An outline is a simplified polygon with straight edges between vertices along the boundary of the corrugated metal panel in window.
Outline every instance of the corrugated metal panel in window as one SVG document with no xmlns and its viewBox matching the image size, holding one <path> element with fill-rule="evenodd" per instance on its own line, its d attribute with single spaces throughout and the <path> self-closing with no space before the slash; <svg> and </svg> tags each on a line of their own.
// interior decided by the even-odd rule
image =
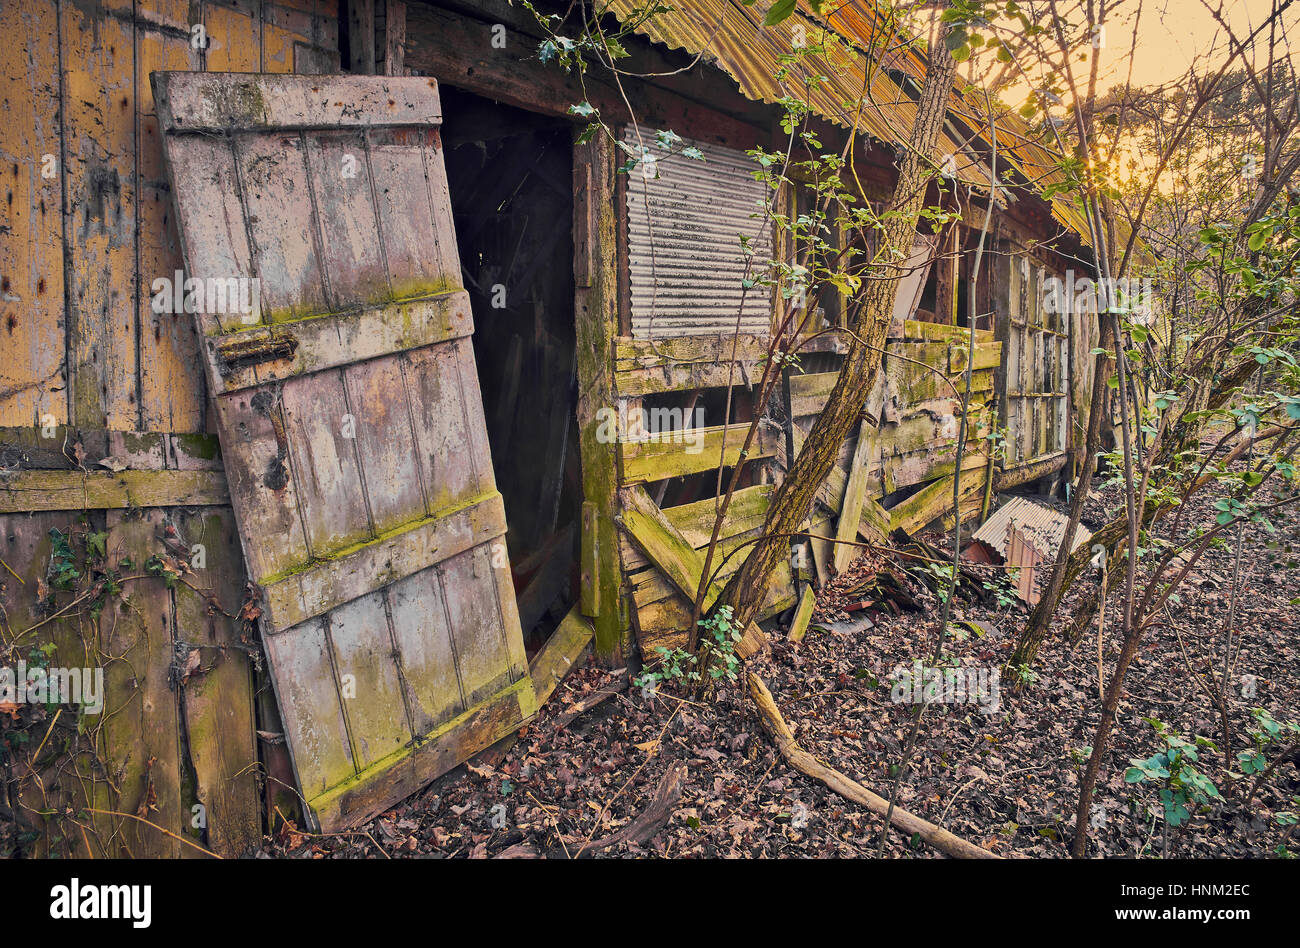
<svg viewBox="0 0 1300 948">
<path fill-rule="evenodd" d="M 654 159 L 629 171 L 627 191 L 629 263 L 633 336 L 639 338 L 734 332 L 740 315 L 740 332 L 765 335 L 770 329 L 771 296 L 768 287 L 742 288 L 748 269 L 740 237 L 747 236 L 754 255 L 749 277 L 757 277 L 772 255 L 772 222 L 764 219 L 768 188 L 751 176 L 757 165 L 741 150 L 691 141 L 675 144 L 670 153 L 659 147 L 655 129 L 627 126 L 624 139 L 635 148 L 647 148 Z M 682 157 L 682 149 L 697 147 L 704 159 Z"/>
</svg>

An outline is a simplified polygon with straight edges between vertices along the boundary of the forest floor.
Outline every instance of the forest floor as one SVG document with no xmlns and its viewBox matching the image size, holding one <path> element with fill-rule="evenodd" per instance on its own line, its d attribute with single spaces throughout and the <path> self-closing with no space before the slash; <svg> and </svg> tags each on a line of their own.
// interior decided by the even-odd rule
<svg viewBox="0 0 1300 948">
<path fill-rule="evenodd" d="M 682 791 L 666 824 L 642 844 L 618 843 L 600 855 L 689 857 L 874 856 L 883 820 L 788 767 L 765 732 L 742 682 L 723 685 L 707 705 L 629 687 L 576 717 L 573 705 L 626 679 L 588 666 L 570 675 L 515 743 L 486 752 L 355 832 L 322 838 L 283 827 L 264 854 L 295 857 L 491 857 L 524 844 L 563 858 L 621 829 L 643 811 L 669 768 L 686 765 Z M 1300 773 L 1295 762 L 1276 768 L 1248 808 L 1233 795 L 1194 814 L 1187 826 L 1165 833 L 1156 786 L 1124 782 L 1131 758 L 1147 758 L 1164 746 L 1145 718 L 1158 719 L 1187 741 L 1201 735 L 1221 746 L 1201 749 L 1199 768 L 1223 790 L 1258 725 L 1250 710 L 1262 706 L 1280 722 L 1300 721 L 1300 661 L 1295 604 L 1300 601 L 1300 515 L 1288 507 L 1272 515 L 1273 534 L 1256 525 L 1246 530 L 1236 605 L 1237 654 L 1228 701 L 1232 751 L 1224 753 L 1220 715 L 1195 679 L 1211 663 L 1220 669 L 1233 572 L 1233 541 L 1197 562 L 1163 623 L 1149 630 L 1128 677 L 1090 820 L 1090 855 L 1181 857 L 1274 857 L 1286 833 L 1277 814 L 1299 809 Z M 1059 621 L 1029 674 L 1003 674 L 997 702 L 931 705 L 924 717 L 916 750 L 899 791 L 897 804 L 1000 856 L 1065 857 L 1072 837 L 1079 782 L 1099 714 L 1096 623 L 1072 646 L 1059 636 Z M 919 612 L 839 611 L 881 564 L 881 554 L 867 553 L 822 593 L 812 627 L 797 648 L 776 630 L 772 650 L 747 664 L 764 680 L 802 747 L 886 798 L 911 720 L 912 706 L 890 700 L 898 671 L 931 654 L 938 613 L 936 595 L 917 579 L 907 580 Z M 1023 606 L 957 597 L 954 630 L 944 652 L 968 668 L 999 669 L 1008 659 L 1026 614 Z M 1110 596 L 1102 658 L 1108 676 L 1119 653 L 1117 595 Z M 1089 498 L 1084 523 L 1099 526 L 1118 502 L 1118 491 L 1099 488 Z M 887 855 L 929 857 L 935 850 L 890 830 Z M 1213 524 L 1212 498 L 1205 495 L 1188 508 L 1186 524 Z M 1059 616 L 1069 617 L 1091 578 L 1068 595 Z M 1288 837 L 1290 854 L 1300 852 L 1299 834 Z"/>
</svg>

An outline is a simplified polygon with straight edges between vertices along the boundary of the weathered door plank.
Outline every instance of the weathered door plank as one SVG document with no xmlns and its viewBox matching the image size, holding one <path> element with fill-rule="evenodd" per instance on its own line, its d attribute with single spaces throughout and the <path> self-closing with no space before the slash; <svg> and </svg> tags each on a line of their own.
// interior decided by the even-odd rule
<svg viewBox="0 0 1300 948">
<path fill-rule="evenodd" d="M 234 505 L 251 577 L 261 587 L 263 635 L 290 751 L 304 796 L 323 828 L 332 829 L 366 818 L 520 724 L 536 710 L 505 547 L 506 515 L 495 485 L 470 335 L 473 325 L 463 291 L 437 125 L 441 113 L 435 80 L 155 73 L 155 94 L 181 214 L 187 264 L 200 279 L 257 276 L 261 305 L 254 320 L 199 316 Z M 186 210 L 195 198 L 213 197 L 223 189 L 215 221 Z"/>
</svg>

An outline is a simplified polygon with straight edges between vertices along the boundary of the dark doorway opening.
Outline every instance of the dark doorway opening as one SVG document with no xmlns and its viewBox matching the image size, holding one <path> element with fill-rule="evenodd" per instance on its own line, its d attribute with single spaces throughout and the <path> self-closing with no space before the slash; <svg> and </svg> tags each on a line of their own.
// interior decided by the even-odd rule
<svg viewBox="0 0 1300 948">
<path fill-rule="evenodd" d="M 503 497 L 508 524 L 507 544 L 526 645 L 531 653 L 541 645 L 578 598 L 579 521 L 582 495 L 576 424 L 576 369 L 572 229 L 572 147 L 570 125 L 442 85 L 444 155 L 465 286 L 469 291 L 475 324 L 473 341 L 497 485 Z"/>
</svg>

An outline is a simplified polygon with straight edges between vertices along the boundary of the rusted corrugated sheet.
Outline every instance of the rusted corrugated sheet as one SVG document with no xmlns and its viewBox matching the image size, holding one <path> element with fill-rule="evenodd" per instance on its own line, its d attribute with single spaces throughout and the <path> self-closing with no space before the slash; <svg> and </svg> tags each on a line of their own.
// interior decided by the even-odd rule
<svg viewBox="0 0 1300 948">
<path fill-rule="evenodd" d="M 627 190 L 630 280 L 633 336 L 640 338 L 736 331 L 739 312 L 741 333 L 766 334 L 770 329 L 771 297 L 767 287 L 742 288 L 748 271 L 741 240 L 743 234 L 759 262 L 771 257 L 772 223 L 764 209 L 768 187 L 752 177 L 757 164 L 740 150 L 698 142 L 686 142 L 666 151 L 659 146 L 653 129 L 629 126 L 623 137 L 632 148 L 649 156 L 629 173 Z M 682 148 L 697 148 L 704 158 L 683 157 Z"/>
<path fill-rule="evenodd" d="M 639 0 L 611 0 L 609 11 L 624 20 L 633 20 L 635 31 L 671 48 L 698 54 L 707 50 L 707 57 L 736 80 L 743 95 L 751 99 L 774 104 L 786 96 L 805 97 L 815 112 L 844 126 L 855 125 L 856 101 L 865 103 L 856 119 L 857 127 L 886 142 L 902 142 L 910 135 L 916 104 L 887 74 L 851 43 L 799 12 L 775 29 L 761 27 L 763 11 L 731 0 L 700 0 L 664 8 L 647 19 Z M 952 154 L 958 177 L 970 184 L 987 188 L 989 170 L 948 133 L 942 133 L 934 151 L 937 162 Z M 811 50 L 825 44 L 826 52 L 808 52 L 796 63 L 790 62 L 796 28 L 802 29 L 802 43 Z M 808 77 L 822 77 L 810 87 L 806 83 Z"/>
<path fill-rule="evenodd" d="M 884 142 L 905 142 L 915 117 L 915 100 L 890 77 L 890 70 L 923 82 L 928 60 L 918 48 L 899 39 L 870 0 L 851 0 L 831 5 L 818 17 L 804 0 L 792 16 L 774 29 L 761 26 L 767 4 L 746 7 L 738 0 L 697 0 L 662 10 L 647 19 L 639 0 L 611 0 L 609 10 L 622 20 L 634 20 L 635 31 L 669 47 L 698 54 L 707 50 L 706 57 L 734 78 L 745 97 L 774 104 L 785 95 L 805 96 L 816 113 L 845 126 L 855 124 L 855 102 L 866 102 L 857 125 Z M 998 119 L 999 165 L 1013 164 L 1037 189 L 1063 181 L 1058 154 L 1035 139 L 1028 123 L 1012 112 Z M 959 133 L 943 132 L 936 147 L 936 160 L 953 154 L 959 178 L 972 185 L 988 188 L 988 167 L 967 150 Z M 1088 242 L 1087 221 L 1065 194 L 1050 199 L 1053 217 Z M 974 100 L 963 96 L 954 88 L 951 109 L 977 130 L 986 124 Z M 826 26 L 836 38 L 823 54 L 808 53 L 796 65 L 789 62 L 797 29 L 808 47 L 820 46 Z M 825 78 L 810 89 L 804 80 L 811 73 Z M 882 56 L 882 35 L 890 36 Z M 988 141 L 988 132 L 971 133 Z"/>
<path fill-rule="evenodd" d="M 1007 552 L 1008 527 L 1012 525 L 1042 553 L 1053 554 L 1058 547 L 1069 520 L 1064 513 L 1024 497 L 1011 497 L 973 534 L 973 539 L 985 543 L 1005 556 Z M 1086 542 L 1092 534 L 1081 525 L 1076 530 L 1072 549 Z"/>
</svg>

